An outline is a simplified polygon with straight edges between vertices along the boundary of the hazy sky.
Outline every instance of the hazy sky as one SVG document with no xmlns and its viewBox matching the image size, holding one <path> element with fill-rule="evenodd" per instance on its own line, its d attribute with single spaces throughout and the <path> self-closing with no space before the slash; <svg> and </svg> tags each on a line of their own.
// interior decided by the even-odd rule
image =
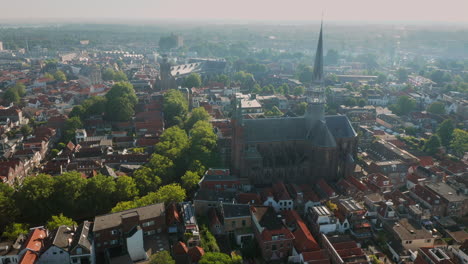
<svg viewBox="0 0 468 264">
<path fill-rule="evenodd" d="M 14 0 L 0 0 L 0 19 L 21 19 L 26 21 L 30 19 L 62 19 L 104 20 L 109 18 L 127 20 L 154 20 L 161 19 L 236 20 L 319 20 L 323 10 L 326 21 L 334 21 L 418 21 L 459 22 L 468 23 L 468 0 L 182 0 Z"/>
</svg>

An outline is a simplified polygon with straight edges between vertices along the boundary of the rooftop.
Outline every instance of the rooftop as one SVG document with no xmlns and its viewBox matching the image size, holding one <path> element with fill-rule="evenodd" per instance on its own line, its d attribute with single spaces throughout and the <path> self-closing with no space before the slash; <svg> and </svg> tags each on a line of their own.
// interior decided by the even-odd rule
<svg viewBox="0 0 468 264">
<path fill-rule="evenodd" d="M 142 221 L 163 215 L 165 211 L 164 203 L 157 203 L 148 206 L 131 209 L 115 213 L 108 214 L 95 217 L 94 224 L 93 232 L 99 231 L 101 230 L 108 229 L 120 226 L 122 222 L 122 218 L 126 215 L 131 214 L 135 214 L 139 216 L 140 221 Z"/>
<path fill-rule="evenodd" d="M 405 240 L 426 239 L 431 239 L 433 238 L 431 233 L 427 230 L 419 226 L 414 225 L 409 222 L 407 218 L 403 218 L 393 226 L 393 228 L 394 232 L 398 235 L 401 240 Z"/>
</svg>

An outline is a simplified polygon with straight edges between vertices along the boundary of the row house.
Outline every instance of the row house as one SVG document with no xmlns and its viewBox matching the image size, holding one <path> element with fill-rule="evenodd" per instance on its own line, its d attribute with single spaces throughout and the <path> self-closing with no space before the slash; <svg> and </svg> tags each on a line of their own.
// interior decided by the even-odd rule
<svg viewBox="0 0 468 264">
<path fill-rule="evenodd" d="M 250 205 L 244 204 L 230 204 L 220 203 L 217 208 L 211 208 L 208 214 L 210 221 L 210 230 L 216 235 L 227 234 L 232 240 L 236 241 L 236 245 L 242 246 L 246 243 L 253 238 L 252 223 L 251 213 L 250 209 Z"/>
<path fill-rule="evenodd" d="M 329 256 L 332 264 L 347 264 L 345 263 L 354 264 L 369 264 L 370 260 L 360 246 L 353 240 L 347 236 L 328 236 L 325 234 L 321 234 L 321 238 L 322 244 Z"/>
<path fill-rule="evenodd" d="M 105 255 L 112 251 L 119 251 L 121 255 L 126 253 L 133 262 L 143 260 L 147 260 L 149 257 L 146 251 L 145 237 L 166 232 L 166 227 L 165 208 L 163 203 L 158 203 L 147 206 L 131 209 L 119 212 L 102 215 L 95 217 L 93 229 L 96 254 Z"/>
<path fill-rule="evenodd" d="M 27 174 L 27 172 L 23 162 L 19 159 L 11 159 L 13 160 L 4 161 L 0 161 L 0 177 L 1 181 L 7 184 L 12 185 L 17 181 L 21 182 L 23 179 Z"/>
<path fill-rule="evenodd" d="M 232 190 L 238 190 L 241 186 L 240 180 L 238 177 L 231 175 L 229 169 L 215 169 L 209 168 L 205 173 L 205 174 L 200 181 L 199 185 L 201 189 L 207 189 L 219 191 Z"/>
<path fill-rule="evenodd" d="M 281 216 L 276 213 L 272 206 L 258 206 L 256 207 L 252 207 L 252 224 L 254 231 L 255 237 L 259 245 L 262 258 L 266 261 L 283 260 L 292 254 L 293 248 L 293 243 L 295 238 L 293 234 L 285 225 Z"/>
</svg>

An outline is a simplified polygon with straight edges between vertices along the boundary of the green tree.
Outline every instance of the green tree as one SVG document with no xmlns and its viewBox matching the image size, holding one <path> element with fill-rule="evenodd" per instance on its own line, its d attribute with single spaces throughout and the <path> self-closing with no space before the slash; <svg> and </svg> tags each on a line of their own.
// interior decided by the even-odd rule
<svg viewBox="0 0 468 264">
<path fill-rule="evenodd" d="M 132 177 L 126 176 L 124 175 L 117 178 L 116 183 L 116 190 L 114 195 L 114 199 L 117 201 L 125 201 L 130 200 L 138 196 L 139 191 L 138 190 L 136 182 Z"/>
<path fill-rule="evenodd" d="M 67 217 L 62 214 L 58 214 L 60 215 L 55 215 L 48 221 L 46 225 L 49 230 L 53 230 L 63 225 L 71 227 L 71 226 L 75 226 L 78 224 L 72 219 Z"/>
<path fill-rule="evenodd" d="M 337 51 L 333 49 L 329 49 L 327 52 L 326 56 L 324 57 L 324 61 L 326 65 L 335 65 L 337 64 L 339 59 L 339 55 Z"/>
<path fill-rule="evenodd" d="M 156 153 L 152 155 L 148 164 L 155 174 L 156 175 L 157 175 L 161 178 L 163 182 L 169 182 L 173 181 L 174 173 L 173 168 L 174 170 L 174 162 L 169 158 L 165 156 Z"/>
<path fill-rule="evenodd" d="M 134 114 L 134 104 L 126 97 L 121 97 L 111 100 L 109 100 L 107 104 L 106 115 L 107 119 L 114 121 L 127 121 L 131 119 Z"/>
<path fill-rule="evenodd" d="M 169 127 L 174 125 L 178 125 L 183 123 L 188 112 L 188 102 L 186 98 L 180 91 L 176 90 L 170 90 L 164 94 L 163 110 L 165 116 L 166 126 Z"/>
<path fill-rule="evenodd" d="M 184 81 L 184 86 L 188 88 L 199 87 L 200 87 L 202 83 L 201 76 L 197 73 L 193 73 L 186 77 Z"/>
<path fill-rule="evenodd" d="M 50 156 L 53 158 L 57 157 L 60 151 L 57 149 L 52 149 L 50 152 Z"/>
<path fill-rule="evenodd" d="M 185 131 L 177 126 L 174 126 L 169 128 L 164 131 L 160 138 L 160 142 L 156 144 L 156 148 L 155 152 L 161 155 L 163 155 L 169 158 L 174 162 L 183 156 L 187 150 L 189 146 L 189 140 L 187 135 Z"/>
<path fill-rule="evenodd" d="M 175 260 L 173 259 L 169 253 L 170 252 L 163 250 L 165 251 L 160 251 L 152 255 L 151 255 L 150 259 L 149 264 L 175 264 Z"/>
<path fill-rule="evenodd" d="M 300 82 L 308 84 L 312 82 L 313 78 L 313 68 L 309 66 L 307 66 L 301 69 L 300 70 L 298 74 Z"/>
<path fill-rule="evenodd" d="M 460 129 L 454 129 L 453 132 L 453 138 L 451 141 L 451 145 L 450 145 L 454 153 L 460 157 L 464 155 L 464 153 L 468 152 L 468 132 L 464 130 Z"/>
<path fill-rule="evenodd" d="M 85 113 L 85 108 L 81 105 L 77 105 L 73 107 L 71 113 L 70 111 L 69 117 L 76 117 L 83 118 Z"/>
<path fill-rule="evenodd" d="M 217 252 L 206 252 L 202 257 L 198 263 L 201 264 L 235 264 L 235 263 L 232 258 L 228 255 L 223 253 Z"/>
<path fill-rule="evenodd" d="M 64 215 L 69 216 L 75 218 L 81 216 L 82 211 L 86 209 L 83 205 L 83 194 L 87 185 L 87 180 L 82 177 L 81 173 L 74 171 L 66 172 L 54 177 L 53 206 L 56 208 L 55 211 L 64 213 Z"/>
<path fill-rule="evenodd" d="M 11 103 L 18 104 L 20 101 L 20 97 L 16 89 L 12 88 L 8 88 L 4 94 L 3 97 L 3 99 L 9 103 Z"/>
<path fill-rule="evenodd" d="M 277 106 L 273 106 L 273 108 L 269 111 L 265 112 L 265 116 L 272 117 L 282 116 L 283 114 L 279 109 Z"/>
<path fill-rule="evenodd" d="M 122 71 L 118 71 L 114 72 L 113 80 L 116 81 L 128 81 L 128 78 L 126 74 Z"/>
<path fill-rule="evenodd" d="M 398 79 L 400 83 L 406 82 L 408 78 L 408 74 L 407 70 L 403 68 L 399 68 L 396 73 Z"/>
<path fill-rule="evenodd" d="M 64 74 L 65 73 L 59 70 L 57 70 L 54 74 L 53 76 L 56 81 L 66 81 L 66 75 Z"/>
<path fill-rule="evenodd" d="M 196 122 L 203 120 L 204 121 L 208 121 L 210 118 L 210 116 L 206 110 L 202 107 L 198 107 L 198 108 L 193 109 L 190 115 L 190 116 L 186 122 L 185 126 L 187 130 L 190 130 Z"/>
<path fill-rule="evenodd" d="M 439 137 L 440 136 L 434 135 L 429 138 L 429 139 L 424 145 L 424 151 L 431 155 L 433 155 L 437 153 L 441 145 Z"/>
<path fill-rule="evenodd" d="M 53 203 L 52 198 L 54 191 L 54 180 L 50 175 L 44 174 L 40 174 L 35 176 L 26 177 L 19 188 L 15 193 L 14 198 L 19 212 L 21 212 L 19 217 L 27 221 L 32 221 L 37 224 L 42 223 L 49 219 L 53 212 L 51 207 Z"/>
<path fill-rule="evenodd" d="M 146 195 L 147 193 L 156 191 L 161 184 L 162 182 L 161 178 L 158 177 L 151 168 L 144 166 L 134 172 L 133 177 L 135 181 L 137 187 L 138 187 L 140 195 Z"/>
<path fill-rule="evenodd" d="M 437 133 L 440 139 L 442 146 L 448 147 L 453 137 L 454 125 L 452 120 L 450 119 L 446 119 L 440 124 L 437 130 Z"/>
<path fill-rule="evenodd" d="M 428 112 L 435 114 L 445 114 L 445 105 L 441 102 L 434 102 L 428 106 L 427 111 Z"/>
<path fill-rule="evenodd" d="M 87 210 L 90 214 L 92 216 L 105 213 L 109 211 L 112 207 L 114 205 L 113 200 L 116 194 L 116 183 L 112 177 L 103 175 L 98 173 L 97 175 L 87 180 L 86 185 L 84 192 L 84 200 Z"/>
<path fill-rule="evenodd" d="M 416 107 L 416 101 L 413 99 L 407 96 L 401 96 L 397 99 L 397 103 L 396 104 L 391 110 L 399 115 L 405 115 L 409 113 L 415 109 Z"/>
<path fill-rule="evenodd" d="M 138 207 L 135 202 L 136 201 L 124 201 L 117 203 L 117 205 L 116 206 L 112 208 L 111 212 L 114 213 L 123 211 L 131 209 L 136 208 Z"/>
<path fill-rule="evenodd" d="M 9 186 L 10 185 L 5 184 L 1 183 L 3 184 L 0 184 L 0 229 L 15 220 L 16 217 L 18 213 L 17 207 L 15 206 L 14 195 L 14 189 Z"/>
<path fill-rule="evenodd" d="M 76 116 L 70 118 L 65 121 L 63 137 L 63 141 L 65 142 L 74 141 L 75 137 L 75 131 L 83 127 L 83 125 L 80 118 Z"/>
<path fill-rule="evenodd" d="M 299 116 L 303 116 L 306 112 L 308 105 L 306 102 L 302 102 L 297 105 L 296 105 L 295 109 L 295 113 Z"/>
<path fill-rule="evenodd" d="M 18 237 L 18 236 L 22 234 L 24 235 L 28 234 L 28 230 L 29 228 L 27 224 L 15 223 L 10 223 L 6 228 L 3 234 L 2 233 L 2 237 L 11 241 L 15 241 Z"/>
<path fill-rule="evenodd" d="M 181 177 L 182 185 L 185 189 L 189 191 L 195 188 L 198 184 L 200 180 L 200 177 L 198 173 L 190 171 L 188 171 Z"/>
<path fill-rule="evenodd" d="M 22 97 L 26 94 L 26 87 L 23 83 L 19 82 L 17 82 L 12 88 L 16 90 L 19 96 Z"/>
<path fill-rule="evenodd" d="M 135 91 L 132 84 L 128 82 L 117 82 L 112 86 L 111 90 L 107 93 L 105 97 L 106 97 L 108 101 L 112 101 L 119 98 L 127 98 L 132 105 L 132 108 L 137 102 L 137 97 L 135 93 Z"/>
<path fill-rule="evenodd" d="M 26 136 L 31 135 L 33 131 L 33 130 L 30 126 L 26 124 L 27 125 L 23 125 L 20 130 L 23 135 Z"/>
<path fill-rule="evenodd" d="M 293 91 L 293 95 L 299 96 L 304 94 L 305 92 L 305 87 L 303 86 L 296 86 Z"/>
<path fill-rule="evenodd" d="M 106 81 L 109 81 L 114 80 L 115 71 L 111 68 L 107 68 L 102 71 L 102 79 Z"/>
<path fill-rule="evenodd" d="M 198 161 L 199 159 L 203 165 L 213 165 L 215 152 L 214 152 L 217 142 L 217 137 L 213 130 L 212 126 L 209 122 L 205 121 L 198 121 L 189 132 L 190 136 L 190 153 L 191 157 L 197 157 Z"/>
<path fill-rule="evenodd" d="M 46 72 L 43 77 L 50 80 L 55 80 L 53 75 L 47 72 Z"/>
<path fill-rule="evenodd" d="M 186 197 L 186 191 L 178 184 L 173 183 L 175 184 L 171 184 L 165 185 L 158 189 L 157 193 L 156 191 L 156 196 L 157 202 L 163 202 L 167 205 L 173 202 L 178 203 L 184 201 Z"/>
</svg>

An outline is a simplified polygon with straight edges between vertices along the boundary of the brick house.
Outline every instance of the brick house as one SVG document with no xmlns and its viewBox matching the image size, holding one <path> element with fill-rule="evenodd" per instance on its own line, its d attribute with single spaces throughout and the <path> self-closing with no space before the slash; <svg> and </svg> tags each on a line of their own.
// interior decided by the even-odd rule
<svg viewBox="0 0 468 264">
<path fill-rule="evenodd" d="M 272 207 L 266 206 L 259 206 L 255 207 L 252 207 L 252 220 L 255 237 L 259 245 L 263 259 L 267 261 L 284 259 L 292 254 L 294 237 L 293 233 L 283 223 L 281 215 L 278 215 Z"/>
</svg>

